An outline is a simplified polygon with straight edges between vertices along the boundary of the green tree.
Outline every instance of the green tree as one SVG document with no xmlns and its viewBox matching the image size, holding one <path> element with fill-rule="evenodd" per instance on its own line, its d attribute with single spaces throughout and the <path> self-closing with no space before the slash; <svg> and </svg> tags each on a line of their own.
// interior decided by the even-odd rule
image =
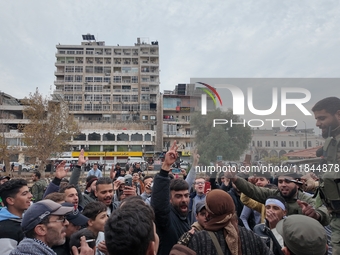
<svg viewBox="0 0 340 255">
<path fill-rule="evenodd" d="M 70 149 L 68 144 L 72 136 L 79 133 L 77 124 L 74 120 L 73 116 L 69 114 L 67 106 L 64 102 L 51 100 L 39 93 L 37 88 L 34 94 L 31 93 L 29 97 L 24 100 L 25 105 L 23 112 L 25 117 L 29 120 L 29 124 L 23 126 L 22 130 L 24 134 L 23 141 L 27 147 L 25 152 L 26 156 L 37 159 L 39 163 L 39 169 L 43 170 L 51 157 L 52 156 L 57 157 L 64 151 Z"/>
<path fill-rule="evenodd" d="M 204 164 L 208 164 L 211 162 L 215 162 L 218 156 L 222 156 L 223 160 L 237 160 L 248 147 L 251 140 L 251 129 L 245 125 L 245 127 L 241 124 L 230 124 L 232 119 L 232 123 L 239 123 L 243 121 L 239 116 L 233 115 L 231 110 L 226 111 L 222 111 L 219 109 L 214 110 L 216 111 L 207 112 L 207 115 L 202 115 L 199 113 L 194 113 L 190 122 L 192 131 L 195 131 L 195 139 L 194 141 L 200 155 L 200 162 Z M 229 120 L 227 124 L 213 126 L 213 119 L 224 119 Z"/>
<path fill-rule="evenodd" d="M 273 165 L 278 165 L 283 161 L 288 160 L 288 157 L 284 156 L 281 156 L 280 158 L 276 156 L 271 156 L 273 157 L 265 157 L 263 160 L 268 163 L 275 164 Z"/>
</svg>

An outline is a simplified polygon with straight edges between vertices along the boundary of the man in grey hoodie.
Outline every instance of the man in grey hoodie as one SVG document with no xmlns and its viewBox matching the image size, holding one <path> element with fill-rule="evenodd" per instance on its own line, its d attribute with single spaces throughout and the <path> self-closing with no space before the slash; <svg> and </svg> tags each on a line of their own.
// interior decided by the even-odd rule
<svg viewBox="0 0 340 255">
<path fill-rule="evenodd" d="M 8 255 L 12 250 L 16 248 L 19 243 L 24 237 L 20 226 L 22 218 L 24 211 L 28 209 L 31 204 L 32 196 L 27 185 L 26 181 L 22 179 L 12 179 L 5 183 L 0 186 L 0 197 L 2 198 L 3 202 L 6 207 L 1 208 L 0 213 L 0 254 L 4 255 Z"/>
</svg>

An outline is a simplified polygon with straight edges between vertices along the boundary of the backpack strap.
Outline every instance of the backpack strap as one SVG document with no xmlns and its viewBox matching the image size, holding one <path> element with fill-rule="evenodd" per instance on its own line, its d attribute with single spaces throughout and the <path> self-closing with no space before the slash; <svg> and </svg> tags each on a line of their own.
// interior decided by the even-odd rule
<svg viewBox="0 0 340 255">
<path fill-rule="evenodd" d="M 281 249 L 281 245 L 280 245 L 272 231 L 266 226 L 264 228 L 265 233 L 269 236 L 273 243 L 273 246 L 276 247 L 277 250 L 280 255 L 284 255 L 284 254 Z"/>
<path fill-rule="evenodd" d="M 209 231 L 207 231 L 211 238 L 213 242 L 216 249 L 218 255 L 222 255 L 224 254 L 220 245 L 215 234 L 213 232 Z"/>
</svg>

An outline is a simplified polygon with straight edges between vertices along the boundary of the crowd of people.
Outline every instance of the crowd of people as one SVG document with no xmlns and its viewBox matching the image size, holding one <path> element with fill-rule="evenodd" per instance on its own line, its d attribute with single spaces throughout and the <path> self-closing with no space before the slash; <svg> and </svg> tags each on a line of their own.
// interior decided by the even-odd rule
<svg viewBox="0 0 340 255">
<path fill-rule="evenodd" d="M 192 168 L 187 172 L 182 170 L 183 176 L 173 175 L 171 170 L 178 157 L 176 141 L 169 150 L 165 155 L 161 170 L 154 176 L 146 176 L 138 164 L 126 170 L 117 164 L 108 177 L 104 177 L 96 165 L 88 172 L 84 191 L 79 188 L 81 169 L 86 163 L 83 149 L 70 177 L 66 178 L 68 171 L 63 161 L 56 168 L 53 180 L 46 186 L 40 183 L 40 174 L 36 172 L 32 177 L 34 184 L 30 190 L 27 181 L 20 179 L 0 178 L 0 195 L 3 206 L 0 211 L 0 254 L 44 254 L 48 255 L 65 254 L 129 255 L 133 254 L 148 255 L 170 255 L 198 254 L 220 255 L 224 254 L 239 255 L 263 255 L 270 254 L 311 255 L 339 254 L 338 245 L 340 240 L 336 238 L 340 231 L 335 227 L 338 220 L 335 199 L 331 200 L 334 206 L 328 204 L 327 189 L 311 174 L 302 176 L 293 171 L 277 173 L 276 177 L 263 172 L 250 176 L 230 171 L 220 174 L 201 175 L 195 172 L 195 168 L 199 163 L 199 154 L 194 150 Z M 318 112 L 320 108 L 315 108 L 315 115 L 320 119 L 317 125 L 323 129 L 327 128 L 327 118 L 321 118 Z M 337 134 L 340 123 L 340 110 L 331 122 Z M 316 190 L 308 190 L 304 187 L 315 187 L 320 184 L 321 198 L 319 193 L 313 194 Z M 340 99 L 337 108 L 340 109 Z"/>
</svg>

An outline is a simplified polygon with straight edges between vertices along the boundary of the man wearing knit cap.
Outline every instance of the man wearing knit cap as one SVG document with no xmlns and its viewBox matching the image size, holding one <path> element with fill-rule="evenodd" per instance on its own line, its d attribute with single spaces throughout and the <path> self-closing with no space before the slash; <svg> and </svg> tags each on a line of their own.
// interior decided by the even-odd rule
<svg viewBox="0 0 340 255">
<path fill-rule="evenodd" d="M 206 203 L 205 207 L 207 212 L 207 220 L 205 224 L 205 230 L 200 231 L 195 233 L 188 242 L 187 246 L 198 254 L 211 255 L 219 254 L 244 255 L 252 255 L 256 254 L 261 255 L 272 254 L 267 246 L 262 242 L 261 238 L 257 236 L 251 231 L 249 231 L 242 227 L 238 227 L 234 203 L 229 194 L 221 190 L 216 189 L 209 192 L 206 198 Z"/>
<path fill-rule="evenodd" d="M 232 181 L 240 191 L 249 197 L 259 202 L 264 204 L 266 200 L 269 196 L 279 196 L 283 197 L 287 205 L 287 215 L 298 214 L 302 214 L 310 217 L 315 219 L 325 226 L 329 225 L 329 216 L 327 210 L 324 206 L 318 207 L 320 208 L 315 208 L 315 200 L 311 197 L 303 193 L 299 188 L 299 177 L 296 173 L 287 171 L 279 173 L 278 180 L 278 189 L 276 190 L 259 187 L 241 178 L 237 177 L 236 173 L 228 172 L 226 173 L 226 177 L 231 179 Z"/>
<path fill-rule="evenodd" d="M 277 230 L 283 238 L 284 242 L 284 246 L 282 250 L 285 255 L 290 255 L 294 254 L 303 255 L 323 255 L 327 254 L 328 247 L 327 242 L 327 236 L 324 229 L 321 224 L 314 220 L 309 217 L 302 215 L 292 215 L 278 222 L 277 226 Z"/>
</svg>

